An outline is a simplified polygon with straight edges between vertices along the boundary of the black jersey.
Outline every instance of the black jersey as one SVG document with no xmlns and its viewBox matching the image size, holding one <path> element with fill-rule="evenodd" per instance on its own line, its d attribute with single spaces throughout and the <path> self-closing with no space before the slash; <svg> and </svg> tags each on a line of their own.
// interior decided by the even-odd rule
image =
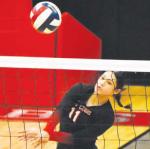
<svg viewBox="0 0 150 149">
<path fill-rule="evenodd" d="M 111 127 L 114 121 L 114 114 L 113 110 L 109 101 L 103 105 L 101 106 L 86 106 L 86 103 L 89 98 L 93 92 L 95 87 L 82 84 L 76 84 L 64 97 L 58 109 L 59 109 L 60 113 L 61 113 L 60 118 L 60 131 L 65 132 L 71 133 L 72 134 L 71 139 L 73 143 L 72 145 L 67 145 L 62 143 L 58 143 L 57 149 L 96 149 L 95 142 L 98 136 L 102 134 L 110 127 Z"/>
</svg>

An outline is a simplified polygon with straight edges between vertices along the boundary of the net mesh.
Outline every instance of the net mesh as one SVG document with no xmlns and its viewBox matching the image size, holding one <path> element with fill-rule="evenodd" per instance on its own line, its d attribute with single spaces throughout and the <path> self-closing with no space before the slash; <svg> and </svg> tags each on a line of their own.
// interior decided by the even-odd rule
<svg viewBox="0 0 150 149">
<path fill-rule="evenodd" d="M 5 142 L 0 144 L 0 148 L 13 148 L 11 149 L 23 148 L 30 149 L 35 148 L 32 143 L 33 142 L 26 139 L 21 142 L 18 138 L 18 132 L 27 130 L 30 128 L 36 128 L 40 133 L 45 127 L 52 114 L 56 109 L 66 92 L 75 84 L 80 82 L 88 84 L 95 84 L 101 73 L 108 70 L 115 71 L 120 71 L 124 72 L 125 88 L 121 93 L 121 97 L 116 100 L 113 98 L 110 99 L 111 104 L 115 114 L 114 125 L 101 135 L 99 135 L 96 141 L 96 145 L 98 149 L 103 148 L 107 149 L 128 148 L 132 148 L 139 149 L 143 147 L 148 149 L 150 144 L 149 129 L 150 131 L 150 76 L 149 61 L 106 60 L 86 59 L 39 58 L 25 57 L 0 57 L 0 92 L 1 90 L 0 99 L 0 124 L 1 128 L 0 137 L 0 142 Z M 48 148 L 55 149 L 58 143 L 51 140 L 47 143 L 40 143 L 37 148 L 47 149 Z M 55 127 L 58 132 L 59 130 L 59 125 Z"/>
</svg>

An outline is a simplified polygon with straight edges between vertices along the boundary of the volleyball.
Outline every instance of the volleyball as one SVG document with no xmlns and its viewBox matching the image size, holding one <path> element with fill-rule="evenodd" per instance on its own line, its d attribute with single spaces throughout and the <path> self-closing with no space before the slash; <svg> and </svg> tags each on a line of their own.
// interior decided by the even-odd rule
<svg viewBox="0 0 150 149">
<path fill-rule="evenodd" d="M 54 3 L 46 1 L 42 1 L 44 2 L 41 2 L 35 5 L 32 9 L 30 13 L 30 16 L 31 22 L 33 26 L 33 28 L 40 32 L 45 34 L 49 34 L 57 30 L 57 29 L 60 25 L 62 20 L 61 17 L 61 13 L 59 9 Z"/>
</svg>

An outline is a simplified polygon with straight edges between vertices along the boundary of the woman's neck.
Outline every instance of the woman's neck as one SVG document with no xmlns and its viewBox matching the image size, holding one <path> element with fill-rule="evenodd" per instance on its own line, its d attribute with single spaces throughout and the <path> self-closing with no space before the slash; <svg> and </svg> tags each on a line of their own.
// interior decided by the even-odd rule
<svg viewBox="0 0 150 149">
<path fill-rule="evenodd" d="M 88 100 L 86 104 L 88 106 L 97 106 L 105 104 L 108 100 L 110 98 L 107 96 L 103 96 L 95 94 L 92 94 Z"/>
<path fill-rule="evenodd" d="M 96 97 L 98 101 L 99 105 L 102 105 L 106 103 L 109 99 L 109 97 L 107 96 L 103 96 L 105 95 L 101 96 L 103 95 L 96 95 Z"/>
</svg>

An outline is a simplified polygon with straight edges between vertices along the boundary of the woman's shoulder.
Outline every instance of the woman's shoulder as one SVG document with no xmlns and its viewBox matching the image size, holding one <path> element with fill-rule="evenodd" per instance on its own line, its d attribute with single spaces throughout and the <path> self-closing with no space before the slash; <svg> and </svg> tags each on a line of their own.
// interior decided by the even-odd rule
<svg viewBox="0 0 150 149">
<path fill-rule="evenodd" d="M 109 117 L 109 120 L 112 120 L 113 123 L 114 119 L 114 111 L 110 102 L 111 101 L 108 101 L 105 108 L 105 113 L 107 116 L 105 117 Z"/>
</svg>

